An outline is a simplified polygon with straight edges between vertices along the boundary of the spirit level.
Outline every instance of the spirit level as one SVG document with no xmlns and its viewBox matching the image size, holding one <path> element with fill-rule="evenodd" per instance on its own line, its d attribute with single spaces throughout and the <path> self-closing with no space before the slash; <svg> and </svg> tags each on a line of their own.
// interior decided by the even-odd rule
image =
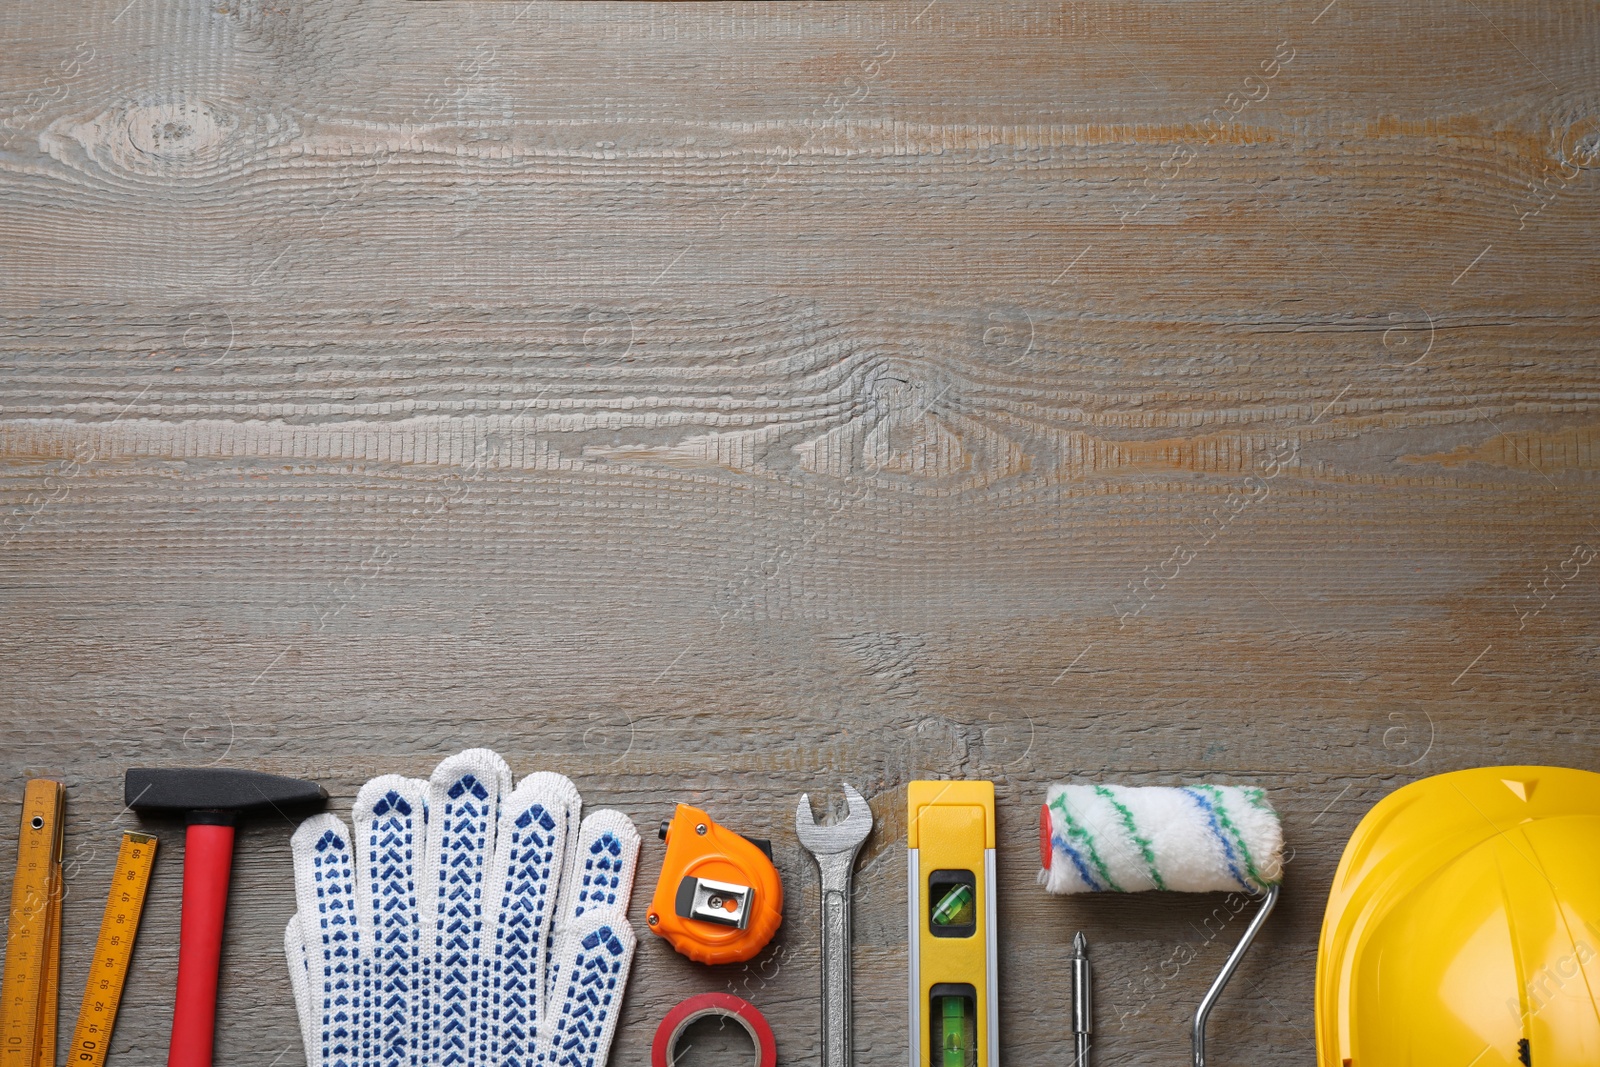
<svg viewBox="0 0 1600 1067">
<path fill-rule="evenodd" d="M 998 1067 L 998 1018 L 995 819 L 993 782 L 984 781 L 912 781 L 908 787 L 908 836 L 910 1003 L 911 1067 Z"/>
</svg>

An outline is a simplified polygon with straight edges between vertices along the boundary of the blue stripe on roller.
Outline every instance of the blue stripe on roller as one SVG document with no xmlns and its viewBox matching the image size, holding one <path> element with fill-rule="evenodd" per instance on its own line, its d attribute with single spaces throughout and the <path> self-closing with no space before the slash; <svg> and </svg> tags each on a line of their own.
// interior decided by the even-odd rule
<svg viewBox="0 0 1600 1067">
<path fill-rule="evenodd" d="M 1230 873 L 1243 889 L 1249 892 L 1255 892 L 1256 888 L 1244 877 L 1237 865 L 1234 847 L 1222 829 L 1213 805 L 1204 795 L 1186 787 L 1180 790 L 1195 802 L 1205 816 L 1214 836 L 1222 846 Z"/>
<path fill-rule="evenodd" d="M 1069 859 L 1079 873 L 1081 878 L 1091 891 L 1104 891 L 1104 887 L 1095 880 L 1080 853 L 1071 847 L 1062 835 L 1058 833 L 1052 833 L 1052 840 L 1053 846 Z"/>
</svg>

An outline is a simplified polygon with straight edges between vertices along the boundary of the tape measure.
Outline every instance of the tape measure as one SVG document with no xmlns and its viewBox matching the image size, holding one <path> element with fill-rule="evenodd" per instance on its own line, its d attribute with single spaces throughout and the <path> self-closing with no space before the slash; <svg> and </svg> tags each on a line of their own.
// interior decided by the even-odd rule
<svg viewBox="0 0 1600 1067">
<path fill-rule="evenodd" d="M 61 868 L 64 822 L 64 785 L 54 780 L 36 779 L 27 782 L 22 808 L 16 871 L 13 883 L 7 948 L 0 988 L 0 1067 L 54 1067 L 62 889 Z"/>
<path fill-rule="evenodd" d="M 157 841 L 154 836 L 132 832 L 124 832 L 85 989 L 68 1054 L 68 1067 L 100 1067 L 105 1061 L 152 870 Z"/>
<path fill-rule="evenodd" d="M 716 823 L 702 810 L 679 803 L 672 820 L 662 825 L 661 836 L 668 847 L 647 916 L 648 929 L 670 942 L 676 950 L 691 959 L 708 965 L 750 960 L 771 940 L 782 921 L 783 890 L 781 879 L 772 861 L 770 842 L 749 839 Z"/>
</svg>

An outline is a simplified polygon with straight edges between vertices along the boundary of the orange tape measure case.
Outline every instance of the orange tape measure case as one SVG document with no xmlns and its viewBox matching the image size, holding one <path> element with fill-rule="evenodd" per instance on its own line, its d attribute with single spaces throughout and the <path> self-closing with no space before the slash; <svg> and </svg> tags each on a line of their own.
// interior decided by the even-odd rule
<svg viewBox="0 0 1600 1067">
<path fill-rule="evenodd" d="M 749 960 L 769 942 L 782 922 L 783 887 L 766 842 L 759 844 L 715 823 L 703 810 L 679 804 L 672 819 L 660 831 L 668 847 L 647 917 L 648 927 L 686 957 L 709 965 Z"/>
</svg>

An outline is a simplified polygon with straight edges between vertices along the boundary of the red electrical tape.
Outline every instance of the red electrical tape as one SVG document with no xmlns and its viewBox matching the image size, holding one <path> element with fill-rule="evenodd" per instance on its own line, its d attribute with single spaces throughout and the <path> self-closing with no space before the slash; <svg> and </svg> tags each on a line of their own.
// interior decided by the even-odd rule
<svg viewBox="0 0 1600 1067">
<path fill-rule="evenodd" d="M 753 1005 L 739 997 L 727 993 L 713 992 L 693 996 L 681 1002 L 668 1013 L 657 1029 L 652 1046 L 652 1067 L 672 1067 L 675 1058 L 677 1040 L 694 1021 L 710 1016 L 730 1017 L 744 1027 L 755 1047 L 757 1067 L 776 1067 L 777 1057 L 774 1035 L 766 1019 Z"/>
</svg>

